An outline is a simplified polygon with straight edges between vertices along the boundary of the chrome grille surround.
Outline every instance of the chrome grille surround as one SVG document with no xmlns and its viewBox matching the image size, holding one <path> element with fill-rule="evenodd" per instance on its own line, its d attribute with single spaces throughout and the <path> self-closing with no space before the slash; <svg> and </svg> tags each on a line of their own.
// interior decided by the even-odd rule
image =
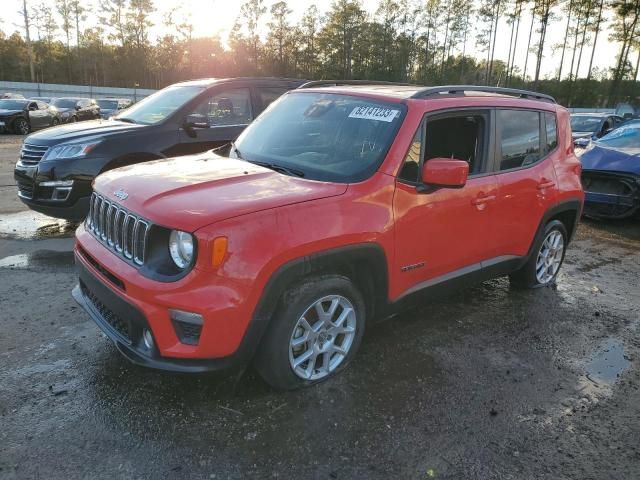
<svg viewBox="0 0 640 480">
<path fill-rule="evenodd" d="M 29 166 L 34 166 L 39 164 L 44 155 L 47 151 L 49 147 L 24 143 L 21 149 L 20 154 L 19 161 L 22 165 Z"/>
<path fill-rule="evenodd" d="M 91 197 L 89 213 L 85 221 L 85 228 L 97 239 L 112 251 L 139 266 L 144 265 L 148 236 L 151 223 L 133 214 L 116 203 L 94 192 Z"/>
</svg>

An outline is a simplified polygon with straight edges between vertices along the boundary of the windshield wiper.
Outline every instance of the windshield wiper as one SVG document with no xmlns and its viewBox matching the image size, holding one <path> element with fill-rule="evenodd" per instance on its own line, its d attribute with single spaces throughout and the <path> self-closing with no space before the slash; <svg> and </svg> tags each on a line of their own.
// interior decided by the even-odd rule
<svg viewBox="0 0 640 480">
<path fill-rule="evenodd" d="M 130 118 L 126 117 L 116 117 L 115 119 L 120 121 L 128 123 L 136 124 L 138 123 L 134 120 Z"/>
<path fill-rule="evenodd" d="M 293 176 L 301 177 L 305 176 L 304 172 L 300 170 L 291 168 L 276 164 L 267 162 L 249 161 L 251 163 L 267 168 L 271 169 L 277 172 L 282 173 Z"/>
</svg>

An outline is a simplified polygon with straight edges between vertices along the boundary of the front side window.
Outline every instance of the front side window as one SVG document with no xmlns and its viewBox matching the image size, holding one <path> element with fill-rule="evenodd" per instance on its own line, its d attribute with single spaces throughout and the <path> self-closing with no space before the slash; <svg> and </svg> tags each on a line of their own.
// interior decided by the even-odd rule
<svg viewBox="0 0 640 480">
<path fill-rule="evenodd" d="M 251 123 L 252 115 L 250 91 L 248 88 L 237 88 L 239 89 L 227 90 L 208 98 L 197 106 L 190 116 L 200 118 L 201 123 L 205 123 L 211 127 L 219 126 L 244 125 Z"/>
<path fill-rule="evenodd" d="M 500 145 L 501 149 L 500 166 L 500 171 L 524 167 L 535 163 L 541 158 L 540 139 L 540 115 L 537 111 L 517 110 L 498 110 L 497 115 L 498 125 L 500 132 Z"/>
<path fill-rule="evenodd" d="M 161 90 L 145 98 L 124 112 L 114 118 L 124 121 L 148 125 L 156 124 L 164 120 L 175 112 L 203 91 L 205 87 L 193 86 L 172 86 Z"/>
<path fill-rule="evenodd" d="M 398 103 L 388 103 L 355 96 L 301 91 L 286 95 L 257 118 L 241 135 L 236 142 L 232 154 L 249 161 L 261 162 L 297 170 L 307 178 L 326 181 L 343 182 L 361 181 L 369 177 L 380 165 L 393 141 L 404 116 L 405 106 Z"/>
<path fill-rule="evenodd" d="M 545 113 L 546 139 L 546 144 L 545 153 L 550 152 L 556 148 L 558 144 L 557 137 L 557 125 L 556 118 L 555 114 L 551 113 Z"/>
<path fill-rule="evenodd" d="M 283 87 L 270 87 L 268 88 L 261 88 L 257 91 L 259 91 L 260 102 L 263 109 L 267 108 L 270 104 L 281 96 L 289 90 Z"/>
<path fill-rule="evenodd" d="M 480 113 L 466 113 L 457 112 L 426 119 L 426 131 L 422 126 L 414 139 L 405 160 L 399 176 L 403 180 L 411 182 L 419 182 L 420 156 L 422 149 L 425 162 L 434 158 L 444 158 L 467 161 L 470 175 L 480 173 L 482 169 L 482 161 L 484 157 L 484 141 L 486 129 L 487 116 Z M 424 138 L 420 135 L 424 129 Z"/>
</svg>

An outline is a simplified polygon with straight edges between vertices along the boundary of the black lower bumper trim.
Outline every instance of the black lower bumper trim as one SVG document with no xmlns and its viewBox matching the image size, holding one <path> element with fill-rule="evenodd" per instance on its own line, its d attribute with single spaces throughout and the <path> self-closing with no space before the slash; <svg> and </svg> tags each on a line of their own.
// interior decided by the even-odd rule
<svg viewBox="0 0 640 480">
<path fill-rule="evenodd" d="M 77 222 L 84 220 L 89 210 L 89 197 L 80 197 L 73 205 L 67 206 L 60 206 L 42 203 L 19 196 L 20 200 L 32 210 L 56 218 Z"/>
<path fill-rule="evenodd" d="M 147 351 L 141 340 L 141 332 L 147 325 L 146 319 L 138 310 L 112 291 L 92 274 L 83 264 L 81 260 L 75 259 L 79 275 L 79 284 L 72 290 L 72 296 L 84 309 L 105 334 L 114 342 L 121 353 L 133 363 L 150 368 L 176 372 L 197 373 L 231 369 L 244 366 L 247 362 L 242 362 L 238 357 L 233 355 L 228 357 L 213 359 L 184 359 L 161 357 L 157 351 Z M 117 315 L 129 323 L 129 339 L 114 328 L 94 305 L 97 301 L 106 306 Z M 83 291 L 91 292 L 93 299 L 88 297 Z"/>
</svg>

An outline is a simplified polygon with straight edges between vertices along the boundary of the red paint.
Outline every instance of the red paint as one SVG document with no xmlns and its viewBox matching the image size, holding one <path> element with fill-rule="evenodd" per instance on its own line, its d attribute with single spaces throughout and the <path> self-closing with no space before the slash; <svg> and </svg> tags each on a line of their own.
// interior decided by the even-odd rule
<svg viewBox="0 0 640 480">
<path fill-rule="evenodd" d="M 460 160 L 455 160 L 443 158 L 434 158 L 425 162 L 422 172 L 422 180 L 424 184 L 429 185 L 451 187 L 460 187 L 464 186 L 467 180 L 469 170 L 469 166 L 467 162 Z"/>
<path fill-rule="evenodd" d="M 166 283 L 149 280 L 79 227 L 76 241 L 101 265 L 124 282 L 127 293 L 113 290 L 145 313 L 162 356 L 188 358 L 214 358 L 227 356 L 237 350 L 268 280 L 280 266 L 292 260 L 327 249 L 366 242 L 379 244 L 386 254 L 389 277 L 388 299 L 393 301 L 418 284 L 447 273 L 500 255 L 525 255 L 544 213 L 560 200 L 584 198 L 580 183 L 580 163 L 573 153 L 568 113 L 564 108 L 549 103 L 504 97 L 485 96 L 481 97 L 450 97 L 426 100 L 406 99 L 408 110 L 403 124 L 379 170 L 365 181 L 348 185 L 313 181 L 287 176 L 242 161 L 202 155 L 127 167 L 98 176 L 94 189 L 114 200 L 113 192 L 121 188 L 129 193 L 125 207 L 157 224 L 196 233 L 199 254 L 194 269 L 178 282 Z M 456 185 L 466 179 L 464 188 L 438 190 L 425 194 L 395 179 L 424 114 L 448 108 L 475 107 L 528 107 L 557 113 L 560 146 L 542 161 L 526 169 L 467 178 L 458 164 L 449 169 L 442 160 L 431 160 L 425 178 L 446 178 Z M 198 346 L 180 344 L 168 317 L 168 308 L 197 312 L 204 316 L 204 329 Z M 229 240 L 223 263 L 217 269 L 212 266 L 213 240 L 223 236 Z M 368 97 L 401 102 L 398 96 L 367 92 Z M 100 273 L 80 257 L 86 268 L 108 285 Z M 402 267 L 423 262 L 424 267 L 401 272 Z"/>
</svg>

